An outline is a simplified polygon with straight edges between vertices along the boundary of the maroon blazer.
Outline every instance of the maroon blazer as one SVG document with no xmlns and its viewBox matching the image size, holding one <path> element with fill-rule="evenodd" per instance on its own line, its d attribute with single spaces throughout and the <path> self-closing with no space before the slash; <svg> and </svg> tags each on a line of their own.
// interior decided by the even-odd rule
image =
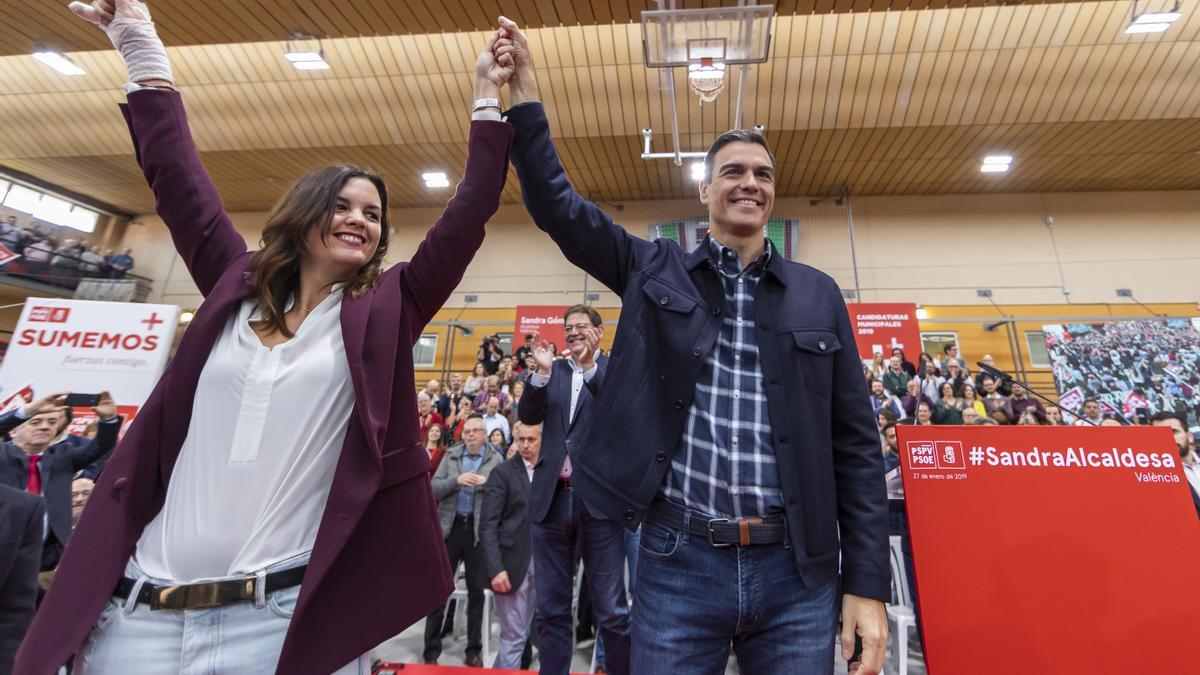
<svg viewBox="0 0 1200 675">
<path fill-rule="evenodd" d="M 464 177 L 443 213 L 410 260 L 384 272 L 377 287 L 358 298 L 346 297 L 341 305 L 341 325 L 356 401 L 296 608 L 276 667 L 279 673 L 329 673 L 400 632 L 444 602 L 452 589 L 452 579 L 428 474 L 430 463 L 419 441 L 411 346 L 454 289 L 484 237 L 484 224 L 497 209 L 506 174 L 512 127 L 502 122 L 473 121 Z M 252 255 L 232 225 L 192 142 L 180 95 L 167 91 L 132 92 L 123 108 L 145 176 L 157 197 L 156 207 L 205 300 L 184 335 L 176 355 L 108 463 L 68 545 L 54 581 L 17 656 L 15 671 L 25 674 L 53 674 L 83 643 L 117 584 L 145 526 L 159 511 L 189 424 L 198 377 L 231 312 L 255 292 L 247 272 Z"/>
</svg>

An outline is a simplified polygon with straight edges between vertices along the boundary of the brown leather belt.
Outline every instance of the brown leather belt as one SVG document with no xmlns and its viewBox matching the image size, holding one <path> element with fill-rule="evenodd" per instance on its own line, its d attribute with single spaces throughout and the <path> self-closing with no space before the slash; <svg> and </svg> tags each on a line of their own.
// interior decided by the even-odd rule
<svg viewBox="0 0 1200 675">
<path fill-rule="evenodd" d="M 256 599 L 259 577 L 251 576 L 242 578 L 193 584 L 161 585 L 146 583 L 141 586 L 135 602 L 148 604 L 151 610 L 180 610 L 208 608 Z M 298 585 L 302 582 L 306 566 L 267 573 L 264 578 L 264 594 Z M 136 580 L 123 577 L 118 583 L 114 593 L 115 598 L 127 599 L 135 586 Z"/>
<path fill-rule="evenodd" d="M 684 530 L 687 521 L 686 531 L 691 535 L 707 538 L 708 542 L 715 547 L 766 545 L 785 543 L 787 539 L 786 520 L 782 514 L 774 514 L 761 518 L 745 518 L 736 520 L 727 518 L 712 518 L 664 500 L 655 500 L 647 514 L 647 520 L 665 525 L 677 530 Z"/>
</svg>

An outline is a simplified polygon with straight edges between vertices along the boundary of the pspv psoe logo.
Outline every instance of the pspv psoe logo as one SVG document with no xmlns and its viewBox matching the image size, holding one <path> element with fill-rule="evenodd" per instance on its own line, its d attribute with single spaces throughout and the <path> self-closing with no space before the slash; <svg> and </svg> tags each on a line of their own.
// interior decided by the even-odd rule
<svg viewBox="0 0 1200 675">
<path fill-rule="evenodd" d="M 70 309 L 66 307 L 53 307 L 35 306 L 30 309 L 28 316 L 28 321 L 33 322 L 43 322 L 64 323 L 68 320 Z"/>
<path fill-rule="evenodd" d="M 907 443 L 907 447 L 909 454 L 909 468 L 916 470 L 951 469 L 966 469 L 966 460 L 960 441 L 912 441 Z"/>
</svg>

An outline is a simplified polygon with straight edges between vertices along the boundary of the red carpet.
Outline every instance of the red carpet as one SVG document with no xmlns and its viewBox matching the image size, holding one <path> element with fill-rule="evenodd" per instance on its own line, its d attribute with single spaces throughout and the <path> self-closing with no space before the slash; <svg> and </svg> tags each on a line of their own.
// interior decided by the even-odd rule
<svg viewBox="0 0 1200 675">
<path fill-rule="evenodd" d="M 483 668 L 468 668 L 464 666 L 385 663 L 374 669 L 374 675 L 464 675 L 468 673 L 478 673 L 482 675 L 518 675 L 537 671 L 515 670 L 502 670 Z"/>
</svg>

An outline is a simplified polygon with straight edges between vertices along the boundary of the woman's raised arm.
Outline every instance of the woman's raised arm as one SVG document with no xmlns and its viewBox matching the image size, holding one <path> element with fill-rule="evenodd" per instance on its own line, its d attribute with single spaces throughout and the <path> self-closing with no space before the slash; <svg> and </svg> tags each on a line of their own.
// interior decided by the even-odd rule
<svg viewBox="0 0 1200 675">
<path fill-rule="evenodd" d="M 128 104 L 121 106 L 133 138 L 138 162 L 156 198 L 156 211 L 170 230 L 175 246 L 202 294 L 207 295 L 225 269 L 247 251 L 246 243 L 229 220 L 216 189 L 203 166 L 190 132 L 180 95 L 173 88 L 173 78 L 165 49 L 156 32 L 145 4 L 136 0 L 95 0 L 89 4 L 73 1 L 69 8 L 79 16 L 103 29 L 125 60 L 129 76 Z"/>
</svg>

